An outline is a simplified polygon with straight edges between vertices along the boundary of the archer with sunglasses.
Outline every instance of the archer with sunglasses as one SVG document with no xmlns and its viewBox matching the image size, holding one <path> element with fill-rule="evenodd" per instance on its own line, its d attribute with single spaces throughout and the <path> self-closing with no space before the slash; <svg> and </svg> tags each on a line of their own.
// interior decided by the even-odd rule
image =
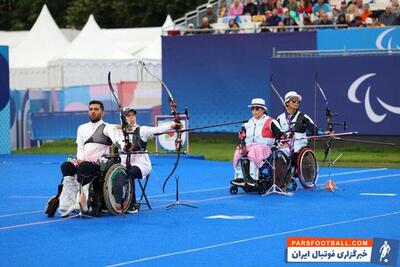
<svg viewBox="0 0 400 267">
<path fill-rule="evenodd" d="M 285 96 L 285 100 L 286 111 L 279 116 L 278 116 L 277 120 L 280 125 L 282 130 L 287 134 L 289 138 L 294 138 L 291 145 L 283 149 L 287 155 L 291 155 L 295 152 L 294 156 L 298 153 L 301 148 L 308 145 L 308 139 L 306 139 L 307 133 L 314 135 L 323 135 L 325 132 L 318 128 L 313 121 L 308 115 L 304 113 L 299 110 L 300 103 L 302 99 L 301 95 L 294 91 L 289 91 Z"/>
<path fill-rule="evenodd" d="M 274 146 L 277 139 L 285 138 L 285 136 L 278 122 L 274 119 L 266 114 L 265 100 L 260 98 L 255 98 L 248 107 L 251 108 L 252 118 L 242 126 L 241 130 L 239 133 L 239 140 L 240 142 L 234 154 L 233 162 L 235 174 L 234 178 L 232 182 L 233 185 L 244 186 L 244 185 L 255 186 L 259 178 L 259 169 L 265 164 L 264 159 L 267 159 L 271 154 L 271 147 Z"/>
</svg>

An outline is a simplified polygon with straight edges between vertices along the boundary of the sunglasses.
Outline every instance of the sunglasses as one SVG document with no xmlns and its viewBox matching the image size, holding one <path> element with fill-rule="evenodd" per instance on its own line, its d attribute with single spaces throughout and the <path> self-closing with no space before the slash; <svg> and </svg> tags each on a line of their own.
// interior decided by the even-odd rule
<svg viewBox="0 0 400 267">
<path fill-rule="evenodd" d="M 301 101 L 299 100 L 290 100 L 290 102 L 295 103 L 299 103 L 299 105 Z"/>
<path fill-rule="evenodd" d="M 259 107 L 251 107 L 251 110 L 258 110 L 262 108 Z"/>
</svg>

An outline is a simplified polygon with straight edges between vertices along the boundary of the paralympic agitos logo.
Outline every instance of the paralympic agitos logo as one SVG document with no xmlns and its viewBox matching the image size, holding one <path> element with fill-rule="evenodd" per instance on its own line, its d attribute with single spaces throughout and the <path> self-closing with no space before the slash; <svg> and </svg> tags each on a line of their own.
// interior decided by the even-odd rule
<svg viewBox="0 0 400 267">
<path fill-rule="evenodd" d="M 379 123 L 385 119 L 387 112 L 381 114 L 377 114 L 373 109 L 371 105 L 370 92 L 372 86 L 368 86 L 364 98 L 364 105 L 366 113 L 368 117 L 371 121 L 375 123 Z M 352 102 L 358 104 L 362 103 L 357 97 L 357 91 L 362 83 L 366 80 L 376 75 L 376 73 L 370 73 L 362 76 L 355 80 L 351 85 L 348 90 L 348 99 Z M 394 106 L 388 104 L 378 97 L 376 97 L 377 102 L 385 109 L 390 112 L 397 114 L 400 114 L 400 107 Z"/>
<path fill-rule="evenodd" d="M 390 28 L 380 33 L 376 40 L 375 44 L 378 49 L 400 49 L 400 34 L 395 34 L 395 33 L 400 31 L 398 28 Z"/>
</svg>

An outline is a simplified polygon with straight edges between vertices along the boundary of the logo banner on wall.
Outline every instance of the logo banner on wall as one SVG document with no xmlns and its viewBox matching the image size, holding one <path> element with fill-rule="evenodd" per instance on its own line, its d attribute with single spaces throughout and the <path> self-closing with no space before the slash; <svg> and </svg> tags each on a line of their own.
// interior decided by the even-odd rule
<svg viewBox="0 0 400 267">
<path fill-rule="evenodd" d="M 317 31 L 317 50 L 331 50 L 354 49 L 400 49 L 400 27 L 385 27 L 383 28 L 352 29 L 328 30 L 321 30 Z"/>
<path fill-rule="evenodd" d="M 6 154 L 10 153 L 10 147 L 11 149 L 10 140 L 10 106 L 9 75 L 8 52 L 8 47 L 4 46 L 0 46 L 0 126 L 1 124 L 0 131 L 0 154 Z"/>
<path fill-rule="evenodd" d="M 318 72 L 318 82 L 325 91 L 331 110 L 341 114 L 334 120 L 347 122 L 348 130 L 357 131 L 361 134 L 370 135 L 400 135 L 400 127 L 392 127 L 400 124 L 400 99 L 398 78 L 400 67 L 400 55 L 389 55 L 387 56 L 352 56 L 309 58 L 273 58 L 271 68 L 274 79 L 274 83 L 283 96 L 288 90 L 294 90 L 301 94 L 303 98 L 300 109 L 317 121 L 319 127 L 325 128 L 325 103 L 320 94 L 315 87 L 315 77 Z M 272 115 L 279 115 L 283 110 L 282 105 L 275 96 L 272 100 Z"/>
<path fill-rule="evenodd" d="M 176 149 L 175 145 L 175 141 L 177 136 L 177 133 L 173 130 L 171 130 L 171 131 L 165 134 L 159 135 L 157 136 L 156 141 L 156 152 L 158 152 L 158 148 L 160 148 L 165 151 L 170 152 L 174 152 Z M 160 115 L 155 117 L 157 127 L 158 126 L 162 126 L 171 123 L 171 122 L 174 118 L 173 116 L 167 115 Z M 189 132 L 184 132 L 181 137 L 182 139 L 182 147 L 186 146 L 186 150 L 188 153 L 188 138 Z M 184 129 L 188 128 L 188 121 L 186 118 L 181 120 L 182 125 Z"/>
<path fill-rule="evenodd" d="M 225 123 L 223 122 L 242 120 L 252 116 L 248 106 L 253 98 L 260 97 L 265 99 L 269 109 L 271 96 L 268 90 L 268 78 L 267 74 L 273 50 L 316 50 L 316 32 L 284 32 L 282 33 L 232 34 L 181 36 L 163 36 L 162 41 L 162 48 L 163 80 L 170 88 L 179 110 L 187 107 L 190 113 L 191 121 L 191 127 L 199 127 L 203 125 Z M 236 132 L 241 129 L 237 125 L 229 125 L 216 128 L 200 130 L 202 132 Z M 163 101 L 162 108 L 163 114 L 169 114 L 168 96 L 163 89 Z"/>
</svg>

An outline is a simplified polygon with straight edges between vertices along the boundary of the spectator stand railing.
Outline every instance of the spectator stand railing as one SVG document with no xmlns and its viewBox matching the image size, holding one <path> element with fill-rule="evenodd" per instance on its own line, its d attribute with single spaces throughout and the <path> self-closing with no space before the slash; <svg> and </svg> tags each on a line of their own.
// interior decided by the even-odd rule
<svg viewBox="0 0 400 267">
<path fill-rule="evenodd" d="M 347 49 L 345 48 L 341 50 L 310 50 L 288 51 L 276 51 L 274 48 L 272 58 L 282 58 L 305 57 L 319 57 L 340 56 L 356 56 L 361 55 L 365 56 L 386 55 L 400 54 L 400 48 L 392 49 Z"/>
</svg>

